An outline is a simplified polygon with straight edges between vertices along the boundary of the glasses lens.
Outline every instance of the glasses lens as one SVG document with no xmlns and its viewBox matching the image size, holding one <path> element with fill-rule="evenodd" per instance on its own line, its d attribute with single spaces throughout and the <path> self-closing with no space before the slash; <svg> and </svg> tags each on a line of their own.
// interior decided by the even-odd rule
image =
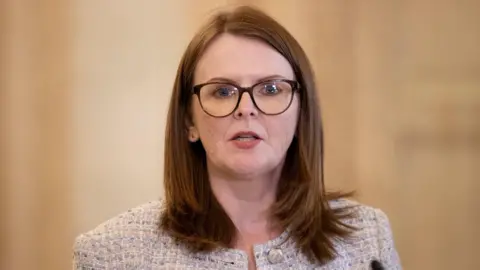
<svg viewBox="0 0 480 270">
<path fill-rule="evenodd" d="M 228 115 L 234 110 L 238 100 L 238 89 L 232 85 L 217 83 L 212 84 L 208 84 L 203 86 L 200 91 L 200 98 L 201 104 L 203 108 L 208 114 L 219 117 Z"/>
<path fill-rule="evenodd" d="M 293 94 L 293 90 L 291 84 L 287 82 L 283 81 L 273 81 L 271 82 L 267 82 L 257 85 L 254 89 L 253 94 L 256 104 L 260 110 L 267 114 L 277 114 L 282 112 L 286 110 L 290 104 Z"/>
</svg>

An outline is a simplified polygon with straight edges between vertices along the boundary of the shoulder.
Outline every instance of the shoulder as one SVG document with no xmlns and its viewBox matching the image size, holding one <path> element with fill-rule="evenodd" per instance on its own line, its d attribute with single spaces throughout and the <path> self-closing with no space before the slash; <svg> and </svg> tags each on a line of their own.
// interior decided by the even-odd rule
<svg viewBox="0 0 480 270">
<path fill-rule="evenodd" d="M 73 249 L 74 253 L 74 266 L 77 269 L 93 269 L 116 268 L 121 266 L 112 264 L 116 263 L 120 264 L 124 267 L 127 266 L 125 257 L 132 256 L 130 263 L 134 264 L 134 255 L 138 250 L 152 247 L 158 239 L 160 233 L 159 228 L 160 216 L 163 209 L 163 204 L 161 200 L 154 201 L 138 206 L 116 216 L 101 224 L 92 230 L 82 234 L 76 237 Z"/>
<path fill-rule="evenodd" d="M 344 209 L 345 211 L 353 214 L 351 217 L 345 220 L 347 224 L 362 228 L 377 227 L 390 227 L 389 220 L 385 212 L 380 209 L 360 203 L 356 201 L 345 199 L 337 199 L 329 202 L 330 207 L 334 210 Z"/>
<path fill-rule="evenodd" d="M 387 269 L 400 269 L 400 262 L 398 254 L 395 247 L 393 235 L 389 219 L 385 212 L 380 209 L 350 200 L 342 199 L 330 202 L 331 209 L 344 209 L 352 215 L 342 221 L 355 229 L 350 239 L 339 244 L 343 250 L 351 256 L 357 257 L 358 259 L 366 261 L 377 260 L 381 262 Z"/>
</svg>

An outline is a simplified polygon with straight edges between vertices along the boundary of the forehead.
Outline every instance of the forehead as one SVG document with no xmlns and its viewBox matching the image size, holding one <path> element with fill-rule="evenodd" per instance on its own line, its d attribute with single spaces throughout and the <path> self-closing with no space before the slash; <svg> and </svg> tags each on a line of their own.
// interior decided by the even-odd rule
<svg viewBox="0 0 480 270">
<path fill-rule="evenodd" d="M 263 78 L 271 76 L 279 76 L 288 79 L 294 79 L 293 69 L 287 60 L 278 52 L 267 44 L 259 40 L 245 37 L 228 34 L 223 34 L 218 37 L 209 45 L 197 64 L 194 79 L 194 84 L 203 83 L 213 78 L 220 77 L 229 79 L 241 84 L 252 84 Z"/>
</svg>

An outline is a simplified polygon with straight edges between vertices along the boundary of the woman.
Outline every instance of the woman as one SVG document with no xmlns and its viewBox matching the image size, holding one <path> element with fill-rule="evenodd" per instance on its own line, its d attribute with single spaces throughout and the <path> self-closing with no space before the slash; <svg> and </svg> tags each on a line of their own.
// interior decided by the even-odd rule
<svg viewBox="0 0 480 270">
<path fill-rule="evenodd" d="M 401 269 L 395 249 L 388 220 L 383 212 L 345 199 L 349 194 L 331 194 L 324 191 L 323 172 L 323 134 L 314 76 L 306 55 L 297 42 L 282 26 L 261 11 L 248 7 L 240 7 L 231 12 L 220 13 L 201 29 L 188 46 L 179 66 L 169 110 L 165 144 L 165 198 L 133 209 L 104 223 L 92 231 L 77 237 L 74 249 L 74 264 L 77 269 L 338 269 L 368 269 L 382 265 L 386 269 Z"/>
</svg>

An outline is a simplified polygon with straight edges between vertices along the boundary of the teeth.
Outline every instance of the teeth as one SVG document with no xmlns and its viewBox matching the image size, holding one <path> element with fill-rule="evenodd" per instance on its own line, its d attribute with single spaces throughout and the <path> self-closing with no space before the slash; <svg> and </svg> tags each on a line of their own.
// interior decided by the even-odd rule
<svg viewBox="0 0 480 270">
<path fill-rule="evenodd" d="M 250 141 L 255 139 L 252 137 L 247 138 L 243 137 L 236 138 L 237 141 Z"/>
<path fill-rule="evenodd" d="M 236 138 L 236 140 L 243 141 L 248 141 L 256 139 L 252 136 L 240 136 Z"/>
</svg>

